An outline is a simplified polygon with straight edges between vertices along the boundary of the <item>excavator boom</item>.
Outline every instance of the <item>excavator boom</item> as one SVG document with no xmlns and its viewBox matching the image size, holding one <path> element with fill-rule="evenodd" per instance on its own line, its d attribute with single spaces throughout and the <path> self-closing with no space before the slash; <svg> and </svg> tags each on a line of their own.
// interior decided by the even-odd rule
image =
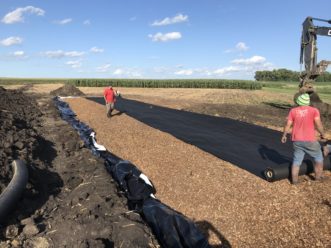
<svg viewBox="0 0 331 248">
<path fill-rule="evenodd" d="M 326 36 L 331 37 L 331 27 L 322 27 L 313 25 L 313 20 L 324 22 L 331 24 L 331 20 L 326 20 L 317 18 L 307 17 L 303 23 L 303 27 L 301 39 L 300 64 L 304 64 L 305 70 L 301 75 L 301 81 L 299 86 L 300 88 L 305 87 L 302 91 L 312 90 L 312 83 L 317 77 L 325 72 L 329 64 L 331 64 L 331 61 L 323 60 L 317 63 L 317 45 L 316 41 L 317 39 L 317 35 Z M 304 86 L 309 84 L 309 87 Z"/>
</svg>

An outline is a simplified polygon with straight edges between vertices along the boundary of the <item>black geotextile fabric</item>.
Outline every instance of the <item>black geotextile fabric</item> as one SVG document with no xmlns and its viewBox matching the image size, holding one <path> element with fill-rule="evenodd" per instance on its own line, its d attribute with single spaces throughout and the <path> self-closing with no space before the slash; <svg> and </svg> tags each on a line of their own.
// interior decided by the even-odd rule
<svg viewBox="0 0 331 248">
<path fill-rule="evenodd" d="M 77 131 L 87 147 L 91 149 L 94 155 L 101 157 L 105 160 L 105 165 L 107 169 L 124 193 L 128 200 L 129 209 L 134 210 L 140 213 L 146 222 L 151 228 L 162 247 L 181 248 L 206 248 L 210 246 L 206 238 L 197 227 L 195 223 L 180 213 L 174 210 L 157 200 L 154 195 L 156 191 L 151 181 L 135 166 L 128 161 L 121 159 L 108 151 L 96 146 L 96 142 L 93 135 L 94 131 L 85 124 L 76 119 L 75 114 L 70 108 L 68 104 L 56 97 L 54 101 L 60 112 L 62 118 L 72 125 Z"/>
<path fill-rule="evenodd" d="M 226 118 L 206 115 L 163 107 L 123 98 L 119 98 L 115 105 L 117 110 L 130 116 L 152 127 L 168 133 L 185 142 L 193 145 L 221 159 L 229 162 L 262 178 L 272 181 L 289 178 L 293 151 L 292 144 L 289 140 L 285 145 L 280 142 L 282 133 L 274 130 L 251 124 Z M 311 160 L 307 155 L 300 169 L 300 175 L 307 174 L 313 172 L 313 168 Z M 104 105 L 104 99 L 99 97 L 88 97 L 88 99 Z M 330 156 L 324 160 L 324 169 L 330 169 Z"/>
</svg>

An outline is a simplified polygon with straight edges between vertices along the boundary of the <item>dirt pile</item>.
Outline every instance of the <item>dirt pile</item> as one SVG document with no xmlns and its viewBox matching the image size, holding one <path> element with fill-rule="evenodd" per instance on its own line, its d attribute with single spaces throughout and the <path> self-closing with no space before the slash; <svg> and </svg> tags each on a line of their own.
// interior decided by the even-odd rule
<svg viewBox="0 0 331 248">
<path fill-rule="evenodd" d="M 0 247 L 159 247 L 157 242 L 150 230 L 138 214 L 128 210 L 126 200 L 118 191 L 116 185 L 106 170 L 102 159 L 95 157 L 84 145 L 75 130 L 60 118 L 59 114 L 50 97 L 42 96 L 25 95 L 22 91 L 6 90 L 0 87 L 0 167 L 1 171 L 0 182 L 2 190 L 8 184 L 12 175 L 9 165 L 12 160 L 18 158 L 25 160 L 29 171 L 29 181 L 20 201 L 15 205 L 17 206 L 0 227 Z"/>
<path fill-rule="evenodd" d="M 52 91 L 49 93 L 53 96 L 85 96 L 85 94 L 79 90 L 79 89 L 74 86 L 70 84 L 66 84 L 58 89 Z"/>
<path fill-rule="evenodd" d="M 33 150 L 36 148 L 37 144 L 38 136 L 34 128 L 40 125 L 39 117 L 41 116 L 41 113 L 34 102 L 27 96 L 18 91 L 8 91 L 1 87 L 0 88 L 0 166 L 0 187 L 0 191 L 4 190 L 5 185 L 9 183 L 11 176 L 12 178 L 11 162 L 16 159 L 22 159 L 28 162 L 32 161 Z"/>
</svg>

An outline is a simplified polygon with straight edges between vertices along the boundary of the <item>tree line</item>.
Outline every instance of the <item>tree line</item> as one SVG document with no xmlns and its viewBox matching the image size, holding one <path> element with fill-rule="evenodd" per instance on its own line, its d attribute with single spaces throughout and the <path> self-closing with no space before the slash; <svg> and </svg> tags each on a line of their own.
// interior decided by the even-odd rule
<svg viewBox="0 0 331 248">
<path fill-rule="evenodd" d="M 275 69 L 271 71 L 266 70 L 262 71 L 256 71 L 255 74 L 255 80 L 258 81 L 283 81 L 288 82 L 299 81 L 300 77 L 300 72 L 293 71 L 286 69 Z M 331 73 L 327 72 L 326 72 L 321 75 L 317 77 L 316 81 L 319 82 L 331 82 Z"/>
</svg>

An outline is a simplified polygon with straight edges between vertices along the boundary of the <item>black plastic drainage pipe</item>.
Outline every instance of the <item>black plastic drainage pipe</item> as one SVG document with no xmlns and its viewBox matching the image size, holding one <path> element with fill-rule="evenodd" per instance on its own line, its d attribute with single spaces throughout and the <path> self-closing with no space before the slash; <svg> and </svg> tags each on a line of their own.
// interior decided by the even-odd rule
<svg viewBox="0 0 331 248">
<path fill-rule="evenodd" d="M 0 223 L 4 223 L 5 220 L 17 201 L 18 201 L 22 193 L 26 186 L 28 179 L 28 171 L 26 167 L 26 164 L 21 160 L 16 160 L 11 163 L 14 173 L 14 174 L 10 182 L 1 194 L 0 197 Z"/>
<path fill-rule="evenodd" d="M 269 168 L 265 169 L 264 174 L 265 177 L 267 181 L 272 182 L 283 179 L 289 179 L 291 175 L 291 165 L 287 167 Z M 306 175 L 311 173 L 314 172 L 314 167 L 312 162 L 307 160 L 300 166 L 299 175 Z M 324 161 L 324 170 L 331 170 L 331 165 L 329 161 L 329 157 L 326 157 Z"/>
</svg>

